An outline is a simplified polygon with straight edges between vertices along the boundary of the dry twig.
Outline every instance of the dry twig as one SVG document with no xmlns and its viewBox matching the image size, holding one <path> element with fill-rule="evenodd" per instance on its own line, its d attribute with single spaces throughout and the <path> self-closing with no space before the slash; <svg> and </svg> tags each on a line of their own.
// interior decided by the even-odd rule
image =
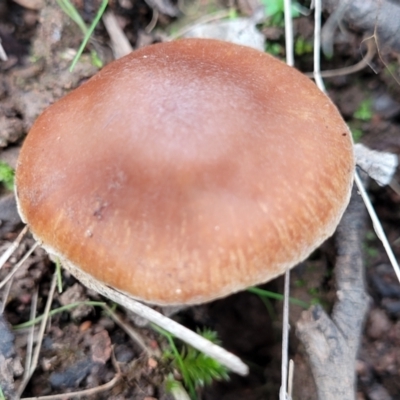
<svg viewBox="0 0 400 400">
<path fill-rule="evenodd" d="M 119 25 L 117 20 L 113 12 L 108 11 L 103 15 L 102 19 L 110 38 L 112 50 L 115 58 L 116 59 L 120 58 L 128 54 L 134 50 L 130 44 L 130 43 L 125 34 Z"/>
<path fill-rule="evenodd" d="M 40 351 L 45 329 L 47 324 L 48 318 L 49 313 L 53 299 L 54 294 L 56 287 L 56 274 L 54 273 L 46 304 L 44 313 L 44 317 L 41 324 L 38 335 L 37 344 L 34 352 L 33 353 L 32 360 L 30 364 L 28 373 L 25 376 L 18 389 L 18 398 L 21 396 L 35 370 L 39 360 Z"/>
<path fill-rule="evenodd" d="M 369 298 L 365 291 L 364 275 L 361 246 L 365 216 L 365 208 L 361 198 L 354 187 L 350 204 L 337 230 L 336 241 L 338 254 L 336 263 L 335 274 L 337 286 L 337 300 L 330 318 L 320 306 L 316 306 L 304 312 L 297 326 L 297 334 L 304 345 L 310 359 L 311 367 L 320 400 L 355 400 L 355 364 L 363 323 L 368 310 Z"/>
<path fill-rule="evenodd" d="M 18 247 L 21 241 L 25 235 L 28 231 L 28 226 L 25 226 L 18 236 L 11 244 L 7 250 L 1 255 L 0 260 L 0 269 L 1 269 L 8 259 Z"/>
<path fill-rule="evenodd" d="M 39 245 L 36 241 L 32 246 L 24 255 L 20 261 L 15 265 L 13 269 L 0 283 L 0 289 L 1 289 L 12 279 L 15 274 L 23 264 L 29 257 L 33 252 Z"/>
</svg>

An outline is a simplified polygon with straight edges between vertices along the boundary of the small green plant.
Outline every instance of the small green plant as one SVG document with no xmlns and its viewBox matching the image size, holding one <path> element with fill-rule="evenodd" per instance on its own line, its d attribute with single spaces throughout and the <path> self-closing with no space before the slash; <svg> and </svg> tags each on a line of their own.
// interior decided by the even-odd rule
<svg viewBox="0 0 400 400">
<path fill-rule="evenodd" d="M 265 14 L 268 18 L 268 24 L 271 26 L 282 26 L 284 22 L 284 0 L 261 0 L 262 3 L 265 9 Z M 299 5 L 296 1 L 292 1 L 291 14 L 292 18 L 297 18 L 300 14 L 299 9 Z"/>
<path fill-rule="evenodd" d="M 362 121 L 370 121 L 372 118 L 373 114 L 372 103 L 372 99 L 368 98 L 361 102 L 358 108 L 354 113 L 354 118 L 355 118 Z"/>
<path fill-rule="evenodd" d="M 372 230 L 368 230 L 365 234 L 365 240 L 369 241 L 373 241 L 377 239 L 376 233 Z"/>
<path fill-rule="evenodd" d="M 267 41 L 265 51 L 266 49 L 266 52 L 275 56 L 280 56 L 284 55 L 284 47 L 280 44 L 275 42 L 271 42 Z"/>
<path fill-rule="evenodd" d="M 367 256 L 369 260 L 373 259 L 379 256 L 379 251 L 376 247 L 376 242 L 377 238 L 376 233 L 372 230 L 368 230 L 365 235 L 365 240 L 363 245 L 364 251 Z"/>
<path fill-rule="evenodd" d="M 12 167 L 11 167 L 6 163 L 0 161 L 0 181 L 8 190 L 12 191 L 14 187 L 14 171 Z"/>
<path fill-rule="evenodd" d="M 353 127 L 350 127 L 351 129 L 352 136 L 355 143 L 359 142 L 360 140 L 363 135 L 363 133 L 361 129 Z"/>
<path fill-rule="evenodd" d="M 185 400 L 190 400 L 188 395 L 181 382 L 177 381 L 172 373 L 170 373 L 165 379 L 164 383 L 166 392 L 171 394 L 174 399 Z"/>
<path fill-rule="evenodd" d="M 311 288 L 308 290 L 308 294 L 312 297 L 311 302 L 312 305 L 322 304 L 321 297 L 321 293 L 319 288 L 313 287 L 315 288 Z"/>
<path fill-rule="evenodd" d="M 233 20 L 237 19 L 239 16 L 238 10 L 234 7 L 231 7 L 229 10 L 229 14 L 228 19 Z"/>
<path fill-rule="evenodd" d="M 1 386 L 0 387 L 0 400 L 6 400 L 3 392 Z"/>
<path fill-rule="evenodd" d="M 296 288 L 302 288 L 306 286 L 306 281 L 303 279 L 296 279 L 293 283 Z"/>
<path fill-rule="evenodd" d="M 364 250 L 367 255 L 368 258 L 373 259 L 377 258 L 379 255 L 379 250 L 373 247 L 366 245 L 365 244 Z"/>
<path fill-rule="evenodd" d="M 363 123 L 371 121 L 373 114 L 373 106 L 371 98 L 365 98 L 359 105 L 356 111 L 354 112 L 352 120 L 349 123 L 350 130 L 351 130 L 354 142 L 359 142 L 363 134 Z"/>
<path fill-rule="evenodd" d="M 163 359 L 171 364 L 171 365 L 179 374 L 182 378 L 184 387 L 188 390 L 189 394 L 192 399 L 197 399 L 197 390 L 202 387 L 209 385 L 214 381 L 223 380 L 228 380 L 229 378 L 227 369 L 217 361 L 186 344 L 182 344 L 181 351 L 178 350 L 174 337 L 168 332 L 154 325 L 154 329 L 167 338 L 170 347 L 163 352 Z M 219 344 L 216 332 L 208 329 L 198 333 L 212 343 Z M 166 380 L 166 387 L 171 391 L 175 390 L 179 388 L 180 382 L 175 379 L 171 373 Z"/>
<path fill-rule="evenodd" d="M 295 41 L 294 51 L 297 56 L 302 56 L 306 54 L 309 54 L 313 52 L 313 44 L 309 41 L 308 41 L 301 37 L 298 37 Z"/>
</svg>

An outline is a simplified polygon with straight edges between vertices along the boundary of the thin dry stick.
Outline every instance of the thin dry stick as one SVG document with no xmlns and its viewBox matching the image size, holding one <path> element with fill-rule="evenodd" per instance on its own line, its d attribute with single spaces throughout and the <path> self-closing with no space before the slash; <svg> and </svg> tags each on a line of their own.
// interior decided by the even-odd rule
<svg viewBox="0 0 400 400">
<path fill-rule="evenodd" d="M 284 297 L 283 314 L 282 331 L 283 329 L 282 338 L 282 350 L 281 373 L 281 384 L 279 396 L 279 400 L 289 400 L 290 398 L 287 387 L 288 381 L 288 358 L 289 336 L 289 307 L 290 285 L 290 272 L 289 270 L 285 272 L 284 285 Z"/>
<path fill-rule="evenodd" d="M 0 270 L 12 254 L 18 247 L 21 241 L 25 235 L 28 231 L 28 226 L 25 226 L 18 236 L 12 243 L 8 249 L 4 252 L 0 258 Z"/>
<path fill-rule="evenodd" d="M 400 283 L 400 268 L 395 256 L 389 243 L 382 226 L 371 203 L 369 198 L 358 174 L 356 170 L 355 177 L 355 182 L 364 202 L 368 212 L 373 224 L 373 226 L 378 238 L 380 239 L 383 245 L 394 270 Z"/>
<path fill-rule="evenodd" d="M 0 59 L 3 61 L 7 61 L 8 59 L 7 55 L 1 43 L 1 39 L 0 41 Z"/>
<path fill-rule="evenodd" d="M 286 59 L 286 63 L 290 66 L 294 66 L 294 55 L 293 32 L 293 24 L 291 12 L 291 0 L 284 0 L 284 10 L 285 32 L 285 37 Z"/>
<path fill-rule="evenodd" d="M 34 338 L 35 326 L 33 323 L 29 330 L 28 337 L 26 353 L 25 360 L 25 367 L 24 376 L 22 380 L 29 380 L 29 372 L 31 368 L 32 362 L 32 358 Z M 34 320 L 36 315 L 37 308 L 38 294 L 38 290 L 37 287 L 32 297 L 30 315 L 30 320 Z"/>
<path fill-rule="evenodd" d="M 103 305 L 104 309 L 109 313 L 109 315 L 113 321 L 121 327 L 134 342 L 138 344 L 149 356 L 155 356 L 157 352 L 153 350 L 148 346 L 146 344 L 142 336 L 137 332 L 130 326 L 125 323 L 117 314 L 106 305 Z"/>
<path fill-rule="evenodd" d="M 293 386 L 294 370 L 295 364 L 294 366 L 294 362 L 292 359 L 289 361 L 289 365 L 288 382 L 288 392 L 289 398 L 292 398 Z"/>
<path fill-rule="evenodd" d="M 15 274 L 22 265 L 29 257 L 37 247 L 39 243 L 35 242 L 34 244 L 28 251 L 20 261 L 16 264 L 11 272 L 4 278 L 2 282 L 0 282 L 0 289 L 2 289 L 7 283 Z"/>
<path fill-rule="evenodd" d="M 176 337 L 182 340 L 220 363 L 240 375 L 247 375 L 249 370 L 247 365 L 245 364 L 236 356 L 185 327 L 145 305 L 112 288 L 107 286 L 96 280 L 91 276 L 76 267 L 61 256 L 55 253 L 54 249 L 46 248 L 49 254 L 53 254 L 61 260 L 63 266 L 70 272 L 85 286 L 96 291 L 96 292 L 121 305 L 140 316 L 166 330 Z"/>
<path fill-rule="evenodd" d="M 219 11 L 209 15 L 205 15 L 205 16 L 197 20 L 193 23 L 183 27 L 175 33 L 169 36 L 168 39 L 172 41 L 184 35 L 194 29 L 200 25 L 207 23 L 225 18 L 226 18 L 230 15 L 230 11 L 228 10 L 222 10 L 220 11 Z"/>
<path fill-rule="evenodd" d="M 38 363 L 41 346 L 46 326 L 48 319 L 49 313 L 53 299 L 54 294 L 56 287 L 57 281 L 56 277 L 56 273 L 54 273 L 53 276 L 44 313 L 42 322 L 39 329 L 37 344 L 32 358 L 32 362 L 30 366 L 29 372 L 26 376 L 21 383 L 20 387 L 18 389 L 18 398 L 21 396 L 35 370 Z"/>
<path fill-rule="evenodd" d="M 62 400 L 70 398 L 79 398 L 85 396 L 90 396 L 112 389 L 117 383 L 120 379 L 122 375 L 118 364 L 115 359 L 114 353 L 112 353 L 112 363 L 116 372 L 116 373 L 113 379 L 105 384 L 92 388 L 76 392 L 73 392 L 55 395 L 45 396 L 30 398 L 23 398 L 20 400 Z"/>
<path fill-rule="evenodd" d="M 145 28 L 145 32 L 148 34 L 150 34 L 155 27 L 158 21 L 159 15 L 159 11 L 155 8 L 153 6 L 152 11 L 152 18 L 150 22 Z"/>
<path fill-rule="evenodd" d="M 337 27 L 345 14 L 347 8 L 349 4 L 349 0 L 345 1 L 339 2 L 338 6 L 331 14 L 328 19 L 325 23 L 321 33 L 322 48 L 325 54 L 333 54 L 334 33 Z"/>
<path fill-rule="evenodd" d="M 321 9 L 322 9 L 320 0 L 315 0 L 314 4 L 315 8 L 315 15 L 314 38 L 314 68 L 313 75 L 316 83 L 318 87 L 321 91 L 325 93 L 325 87 L 321 76 L 320 65 L 320 59 L 321 37 L 320 39 L 321 31 Z"/>
<path fill-rule="evenodd" d="M 377 50 L 374 38 L 369 38 L 366 40 L 367 46 L 367 52 L 361 61 L 353 65 L 346 67 L 336 69 L 332 70 L 325 70 L 320 72 L 321 78 L 325 78 L 348 75 L 355 73 L 371 65 L 371 63 L 377 51 Z M 315 73 L 305 73 L 305 75 L 309 77 L 313 77 Z"/>
<path fill-rule="evenodd" d="M 110 38 L 112 50 L 115 58 L 117 59 L 122 57 L 128 54 L 134 50 L 130 44 L 130 43 L 125 34 L 119 25 L 117 20 L 115 16 L 111 11 L 108 11 L 103 14 L 102 20 Z"/>
<path fill-rule="evenodd" d="M 13 280 L 11 280 L 6 284 L 5 288 L 6 289 L 2 291 L 2 299 L 0 307 L 0 315 L 4 313 L 7 304 L 7 300 L 9 296 L 10 290 L 12 286 Z"/>
<path fill-rule="evenodd" d="M 196 0 L 192 2 L 188 2 L 188 7 L 186 7 L 185 2 L 185 0 L 178 0 L 177 2 L 177 6 L 180 12 L 185 16 L 189 16 L 189 17 L 198 15 L 199 13 L 200 7 L 202 6 L 202 2 L 200 0 Z"/>
<path fill-rule="evenodd" d="M 282 333 L 282 350 L 281 373 L 281 384 L 279 396 L 280 400 L 284 400 L 289 399 L 287 384 L 288 384 L 288 358 L 289 336 L 289 308 L 290 286 L 290 272 L 288 269 L 285 273 L 284 282 L 284 295 L 283 310 Z M 286 57 L 286 61 L 289 66 L 294 66 L 293 36 L 293 27 L 291 13 L 291 0 L 284 0 L 285 37 Z"/>
</svg>

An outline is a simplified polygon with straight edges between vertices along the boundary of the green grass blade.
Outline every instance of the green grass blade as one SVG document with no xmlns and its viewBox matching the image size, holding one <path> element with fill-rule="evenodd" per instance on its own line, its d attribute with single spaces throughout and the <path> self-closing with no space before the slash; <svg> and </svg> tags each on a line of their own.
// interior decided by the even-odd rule
<svg viewBox="0 0 400 400">
<path fill-rule="evenodd" d="M 266 297 L 282 301 L 284 297 L 282 294 L 277 293 L 269 291 L 254 287 L 250 288 L 246 290 L 254 294 L 264 297 Z M 310 305 L 307 303 L 298 299 L 294 298 L 289 298 L 289 301 L 293 304 L 297 305 L 305 309 L 308 309 Z"/>
<path fill-rule="evenodd" d="M 103 0 L 101 5 L 96 15 L 96 16 L 88 30 L 74 59 L 72 63 L 70 68 L 70 72 L 72 72 L 83 51 L 87 44 L 95 28 L 99 22 L 102 16 L 103 15 L 108 4 L 108 0 Z"/>
</svg>

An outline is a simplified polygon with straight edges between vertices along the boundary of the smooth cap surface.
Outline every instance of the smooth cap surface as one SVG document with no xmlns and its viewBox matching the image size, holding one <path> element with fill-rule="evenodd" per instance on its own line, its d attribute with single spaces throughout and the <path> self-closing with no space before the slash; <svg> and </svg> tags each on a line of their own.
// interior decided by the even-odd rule
<svg viewBox="0 0 400 400">
<path fill-rule="evenodd" d="M 333 232 L 348 202 L 354 167 L 351 133 L 333 104 L 308 78 L 269 55 L 244 47 L 214 40 L 187 39 L 146 47 L 110 64 L 87 82 L 48 108 L 34 124 L 22 148 L 16 174 L 17 195 L 21 214 L 37 238 L 47 246 L 99 280 L 144 301 L 159 304 L 198 303 L 218 298 L 273 278 L 304 259 Z"/>
</svg>

